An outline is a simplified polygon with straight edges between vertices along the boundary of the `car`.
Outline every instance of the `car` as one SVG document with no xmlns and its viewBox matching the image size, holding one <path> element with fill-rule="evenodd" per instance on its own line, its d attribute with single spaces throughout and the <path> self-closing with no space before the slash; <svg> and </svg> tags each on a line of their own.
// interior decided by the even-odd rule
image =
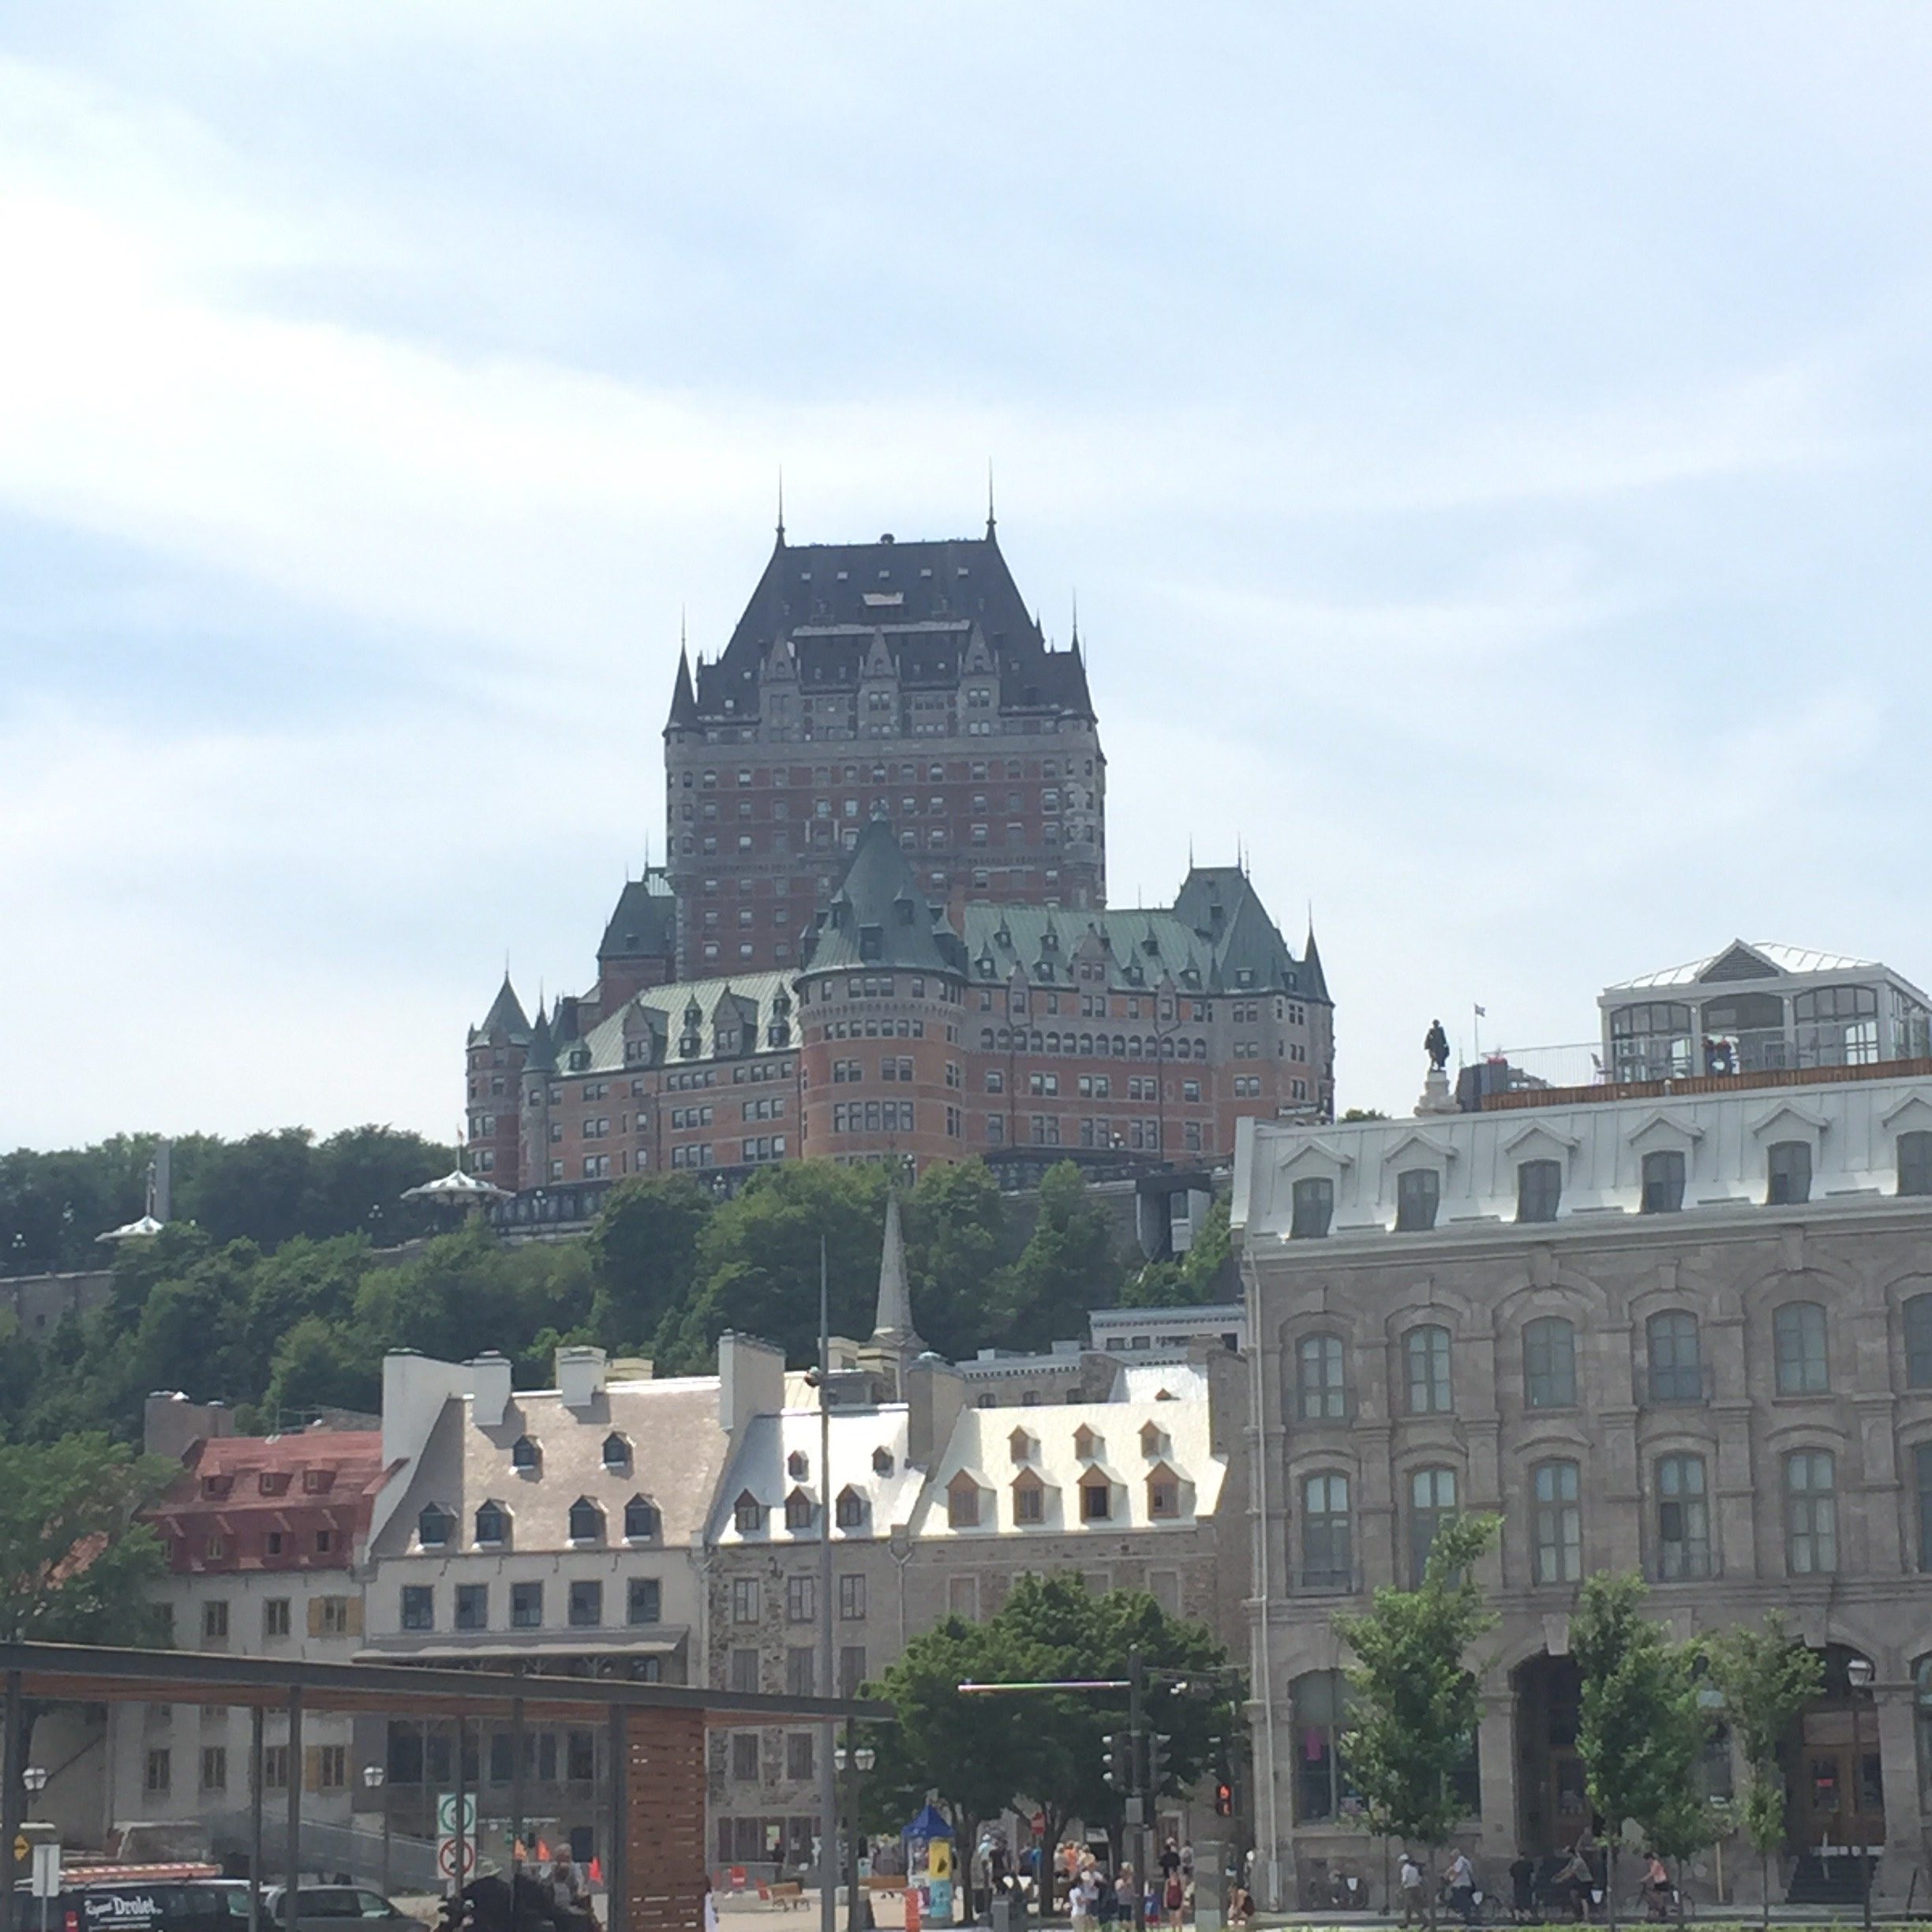
<svg viewBox="0 0 1932 1932">
<path fill-rule="evenodd" d="M 69 1884 L 46 1904 L 45 1922 L 51 1932 L 234 1932 L 234 1907 L 229 1895 L 234 1888 L 218 1879 L 130 1877 Z M 42 1921 L 36 1904 L 24 1890 L 17 1889 L 17 1923 L 35 1927 Z M 242 1887 L 241 1914 L 246 1911 L 245 1887 Z"/>
<path fill-rule="evenodd" d="M 371 1932 L 386 1927 L 391 1932 L 406 1932 L 421 1923 L 375 1889 L 351 1885 L 305 1883 L 298 1887 L 295 1932 L 349 1932 L 350 1926 L 358 1923 Z M 264 1889 L 264 1916 L 271 1926 L 286 1927 L 286 1887 L 277 1885 Z M 245 1916 L 245 1895 L 242 1902 L 242 1913 Z"/>
</svg>

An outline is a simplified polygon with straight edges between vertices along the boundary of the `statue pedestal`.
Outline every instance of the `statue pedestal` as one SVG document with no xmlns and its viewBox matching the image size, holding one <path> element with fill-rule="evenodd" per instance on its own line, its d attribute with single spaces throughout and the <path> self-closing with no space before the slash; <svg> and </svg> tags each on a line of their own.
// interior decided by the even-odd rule
<svg viewBox="0 0 1932 1932">
<path fill-rule="evenodd" d="M 1426 1076 L 1425 1089 L 1414 1109 L 1417 1118 L 1457 1114 L 1460 1110 L 1452 1091 L 1446 1069 L 1432 1068 Z"/>
</svg>

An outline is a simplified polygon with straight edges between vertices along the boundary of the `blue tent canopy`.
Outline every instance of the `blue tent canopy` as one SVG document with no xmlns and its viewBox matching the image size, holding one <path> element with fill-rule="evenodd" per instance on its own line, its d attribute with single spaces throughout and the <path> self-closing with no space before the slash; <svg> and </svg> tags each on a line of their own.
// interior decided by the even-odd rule
<svg viewBox="0 0 1932 1932">
<path fill-rule="evenodd" d="M 945 1818 L 929 1802 L 902 1830 L 902 1837 L 930 1840 L 937 1838 L 951 1840 L 956 1835 Z"/>
</svg>

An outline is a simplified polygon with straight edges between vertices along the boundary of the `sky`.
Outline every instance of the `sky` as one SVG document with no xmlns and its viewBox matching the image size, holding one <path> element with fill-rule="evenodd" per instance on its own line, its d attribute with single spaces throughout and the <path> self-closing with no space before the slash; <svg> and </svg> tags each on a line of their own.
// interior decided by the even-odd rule
<svg viewBox="0 0 1932 1932">
<path fill-rule="evenodd" d="M 1169 900 L 1189 859 L 1246 862 L 1294 944 L 1312 910 L 1334 999 L 1340 1105 L 1410 1107 L 1437 1014 L 1458 1046 L 1542 1047 L 1591 1040 L 1601 987 L 1747 938 L 1871 957 L 1932 982 L 1932 896 L 1924 891 L 1932 406 L 1932 10 L 1918 4 L 1149 4 L 650 5 L 12 3 L 0 21 L 0 1147 L 68 1145 L 115 1133 L 388 1123 L 451 1137 L 462 1117 L 461 1047 L 508 961 L 523 994 L 582 989 L 617 889 L 661 848 L 661 737 L 680 635 L 719 650 L 769 553 L 780 470 L 794 541 L 975 534 L 992 466 L 1003 549 L 1058 642 L 1076 601 L 1107 754 L 1110 897 Z"/>
</svg>

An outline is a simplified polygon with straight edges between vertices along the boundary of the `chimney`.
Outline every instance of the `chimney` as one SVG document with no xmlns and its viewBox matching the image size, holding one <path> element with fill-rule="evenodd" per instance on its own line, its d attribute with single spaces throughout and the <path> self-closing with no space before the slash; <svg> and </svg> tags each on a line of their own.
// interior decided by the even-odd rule
<svg viewBox="0 0 1932 1932">
<path fill-rule="evenodd" d="M 496 1351 L 487 1351 L 464 1365 L 468 1374 L 468 1391 L 472 1399 L 472 1419 L 477 1426 L 487 1428 L 501 1426 L 508 1406 L 511 1391 L 511 1365 L 507 1358 Z"/>
<path fill-rule="evenodd" d="M 586 1411 L 593 1406 L 605 1391 L 607 1360 L 605 1351 L 598 1346 L 584 1346 L 558 1348 L 555 1356 L 555 1371 L 557 1385 L 564 1406 L 575 1412 Z"/>
<path fill-rule="evenodd" d="M 180 1460 L 195 1443 L 211 1438 L 235 1434 L 234 1413 L 221 1404 L 199 1405 L 191 1402 L 182 1391 L 155 1391 L 146 1398 L 144 1416 L 144 1451 L 148 1454 Z"/>
<path fill-rule="evenodd" d="M 904 1371 L 905 1398 L 908 1406 L 908 1441 L 906 1460 L 911 1466 L 929 1470 L 943 1453 L 965 1402 L 965 1385 L 957 1369 L 935 1353 L 929 1351 L 919 1356 Z"/>
<path fill-rule="evenodd" d="M 784 1362 L 783 1350 L 762 1339 L 727 1331 L 719 1338 L 720 1425 L 728 1435 L 736 1435 L 758 1415 L 778 1413 L 784 1406 Z"/>
</svg>

